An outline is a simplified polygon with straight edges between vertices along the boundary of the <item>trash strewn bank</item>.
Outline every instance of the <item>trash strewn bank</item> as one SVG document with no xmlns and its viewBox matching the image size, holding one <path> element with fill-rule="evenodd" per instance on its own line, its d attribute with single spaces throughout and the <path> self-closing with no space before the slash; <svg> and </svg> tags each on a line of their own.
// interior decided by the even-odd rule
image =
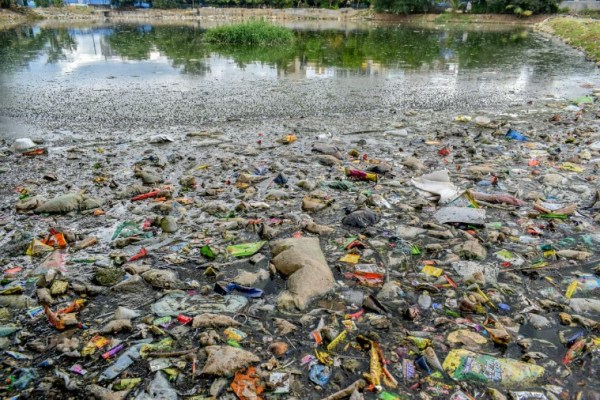
<svg viewBox="0 0 600 400">
<path fill-rule="evenodd" d="M 549 101 L 540 113 L 456 115 L 429 131 L 413 131 L 414 112 L 380 132 L 355 132 L 343 135 L 301 131 L 257 132 L 252 140 L 239 141 L 217 130 L 195 131 L 179 137 L 163 134 L 129 143 L 61 147 L 34 137 L 3 144 L 1 161 L 6 195 L 2 200 L 0 316 L 1 392 L 5 398 L 188 399 L 598 399 L 600 395 L 600 254 L 598 166 L 600 162 L 600 89 L 570 101 Z"/>
</svg>

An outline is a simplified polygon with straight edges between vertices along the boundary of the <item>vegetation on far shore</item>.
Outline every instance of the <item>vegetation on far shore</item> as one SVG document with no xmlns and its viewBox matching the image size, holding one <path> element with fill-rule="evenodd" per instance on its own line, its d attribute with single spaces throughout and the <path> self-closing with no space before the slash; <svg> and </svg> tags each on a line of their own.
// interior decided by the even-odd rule
<svg viewBox="0 0 600 400">
<path fill-rule="evenodd" d="M 596 61 L 600 61 L 600 21 L 593 19 L 588 19 L 564 17 L 557 17 L 549 20 L 544 23 L 552 29 L 554 34 L 562 39 L 569 44 L 586 52 L 590 58 Z"/>
<path fill-rule="evenodd" d="M 262 21 L 261 19 L 256 21 L 245 22 L 229 25 L 225 25 L 210 29 L 204 34 L 204 39 L 207 43 L 220 45 L 263 46 L 282 45 L 291 43 L 294 39 L 293 32 L 289 29 Z"/>
<path fill-rule="evenodd" d="M 278 8 L 314 8 L 337 9 L 343 7 L 366 8 L 372 7 L 378 11 L 399 14 L 407 14 L 441 12 L 449 8 L 454 11 L 465 10 L 469 0 L 142 0 L 154 8 L 163 9 L 184 8 L 203 6 L 255 8 L 259 7 Z M 470 0 L 472 13 L 480 13 L 516 14 L 522 16 L 528 16 L 533 14 L 554 13 L 558 11 L 558 0 Z M 110 6 L 120 8 L 133 8 L 137 0 L 110 0 Z M 34 0 L 37 5 L 43 7 L 54 6 L 59 7 L 63 5 L 65 0 Z M 16 6 L 16 0 L 0 0 L 0 8 L 10 8 Z"/>
</svg>

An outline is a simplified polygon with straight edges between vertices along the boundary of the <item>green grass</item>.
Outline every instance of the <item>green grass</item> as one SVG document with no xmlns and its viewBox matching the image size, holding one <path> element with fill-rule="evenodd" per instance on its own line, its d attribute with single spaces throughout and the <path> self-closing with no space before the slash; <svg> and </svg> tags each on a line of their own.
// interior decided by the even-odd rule
<svg viewBox="0 0 600 400">
<path fill-rule="evenodd" d="M 596 19 L 600 18 L 600 10 L 594 9 L 584 9 L 580 11 L 577 14 L 581 16 L 584 16 L 592 18 L 596 18 Z"/>
<path fill-rule="evenodd" d="M 435 23 L 471 23 L 472 19 L 469 15 L 461 13 L 445 12 L 435 18 Z"/>
<path fill-rule="evenodd" d="M 254 46 L 265 46 L 280 45 L 292 43 L 294 39 L 294 35 L 291 30 L 262 21 L 251 21 L 230 25 L 226 25 L 210 29 L 205 33 L 204 37 L 205 41 L 212 44 L 223 45 Z"/>
<path fill-rule="evenodd" d="M 600 61 L 600 21 L 592 19 L 573 18 L 565 17 L 557 17 L 546 22 L 554 31 L 555 34 L 573 46 L 581 49 L 587 53 L 589 57 L 595 61 Z"/>
</svg>

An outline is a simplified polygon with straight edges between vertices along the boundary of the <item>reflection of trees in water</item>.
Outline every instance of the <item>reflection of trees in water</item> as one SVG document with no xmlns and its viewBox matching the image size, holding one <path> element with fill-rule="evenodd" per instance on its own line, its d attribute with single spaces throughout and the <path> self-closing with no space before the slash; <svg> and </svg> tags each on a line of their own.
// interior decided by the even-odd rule
<svg viewBox="0 0 600 400">
<path fill-rule="evenodd" d="M 412 27 L 384 27 L 365 30 L 354 30 L 296 31 L 296 42 L 290 46 L 254 48 L 206 45 L 202 41 L 203 29 L 193 27 L 116 25 L 107 29 L 73 32 L 67 29 L 35 29 L 24 27 L 0 32 L 0 68 L 5 69 L 23 65 L 39 56 L 42 51 L 46 51 L 50 64 L 65 59 L 66 55 L 78 49 L 74 35 L 97 35 L 101 53 L 108 57 L 115 55 L 130 60 L 147 60 L 156 52 L 169 59 L 172 66 L 187 74 L 202 75 L 210 72 L 210 64 L 207 60 L 213 53 L 233 59 L 240 69 L 251 63 L 260 62 L 276 67 L 280 75 L 299 73 L 309 67 L 318 70 L 325 68 L 342 68 L 341 74 L 377 75 L 380 68 L 411 70 L 443 69 L 447 63 L 456 64 L 460 69 L 516 67 L 529 64 L 539 75 L 556 69 L 557 65 L 567 65 L 564 55 L 550 50 L 539 50 L 540 45 L 524 31 L 502 32 L 469 32 L 467 36 L 462 30 L 430 30 Z M 531 51 L 536 55 L 529 59 Z"/>
<path fill-rule="evenodd" d="M 67 53 L 77 51 L 77 44 L 74 37 L 65 29 L 59 29 L 61 30 L 56 30 L 51 34 L 48 35 L 48 48 L 47 52 L 48 58 L 48 63 L 54 63 L 60 60 L 66 59 Z"/>
<path fill-rule="evenodd" d="M 53 62 L 63 54 L 65 50 L 77 48 L 71 37 L 67 38 L 63 35 L 59 35 L 53 30 L 35 30 L 31 27 L 25 26 L 13 29 L 0 31 L 0 70 L 7 71 L 24 66 L 38 57 L 45 48 L 50 53 L 52 53 L 53 59 L 49 58 L 48 62 Z"/>
<path fill-rule="evenodd" d="M 110 47 L 115 53 L 124 58 L 130 60 L 146 60 L 150 57 L 153 47 L 152 38 L 142 29 L 136 29 L 136 27 L 117 27 L 106 39 L 106 40 Z"/>
<path fill-rule="evenodd" d="M 151 51 L 156 50 L 170 59 L 174 67 L 181 67 L 184 73 L 203 74 L 211 70 L 203 61 L 213 53 L 233 59 L 240 69 L 255 61 L 272 65 L 283 75 L 303 69 L 309 64 L 314 68 L 336 67 L 353 70 L 353 74 L 372 75 L 374 64 L 390 68 L 413 69 L 440 69 L 448 59 L 460 64 L 461 68 L 475 68 L 491 66 L 498 62 L 497 57 L 512 61 L 521 55 L 530 42 L 523 33 L 471 32 L 466 38 L 462 31 L 437 31 L 414 28 L 378 28 L 367 30 L 340 31 L 336 30 L 316 31 L 296 31 L 296 42 L 290 46 L 262 47 L 218 46 L 204 44 L 202 40 L 203 30 L 198 28 L 160 26 L 143 30 L 132 27 L 118 27 L 107 39 L 114 51 L 123 57 L 136 60 L 149 58 Z"/>
<path fill-rule="evenodd" d="M 486 68 L 519 65 L 519 62 L 524 63 L 529 62 L 524 57 L 524 51 L 531 46 L 531 41 L 525 30 L 514 32 L 469 32 L 466 38 L 462 31 L 449 31 L 441 41 L 441 46 L 445 55 L 449 55 L 452 60 L 460 65 L 461 69 Z"/>
<path fill-rule="evenodd" d="M 205 63 L 205 59 L 211 54 L 202 43 L 201 31 L 195 28 L 183 27 L 159 27 L 149 28 L 147 27 L 119 26 L 106 39 L 113 52 L 124 58 L 134 60 L 144 60 L 149 59 L 152 51 L 157 51 L 170 60 L 173 67 L 180 68 L 185 73 L 197 75 L 203 75 L 210 71 L 210 66 Z"/>
</svg>

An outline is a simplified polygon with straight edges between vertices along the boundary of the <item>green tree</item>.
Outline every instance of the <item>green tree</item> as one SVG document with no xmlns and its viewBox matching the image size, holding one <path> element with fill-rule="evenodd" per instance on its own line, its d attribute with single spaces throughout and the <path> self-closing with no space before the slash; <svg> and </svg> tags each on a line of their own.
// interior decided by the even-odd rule
<svg viewBox="0 0 600 400">
<path fill-rule="evenodd" d="M 6 9 L 15 7 L 16 4 L 14 0 L 0 0 L 0 8 L 6 8 Z"/>
<path fill-rule="evenodd" d="M 558 11 L 558 0 L 473 0 L 473 11 L 483 13 L 515 13 L 515 9 L 520 9 L 522 12 L 529 11 L 535 14 L 554 13 Z"/>
<path fill-rule="evenodd" d="M 389 12 L 399 14 L 404 14 L 423 13 L 431 11 L 434 7 L 434 0 L 375 0 L 375 7 L 378 11 L 385 12 Z"/>
</svg>

